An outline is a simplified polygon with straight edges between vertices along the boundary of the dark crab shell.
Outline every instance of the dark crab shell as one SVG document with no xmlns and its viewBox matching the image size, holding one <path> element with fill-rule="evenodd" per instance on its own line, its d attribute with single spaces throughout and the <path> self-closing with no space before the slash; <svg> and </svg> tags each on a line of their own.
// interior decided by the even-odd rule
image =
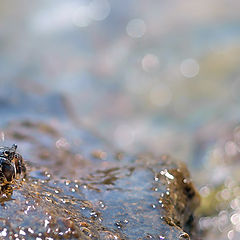
<svg viewBox="0 0 240 240">
<path fill-rule="evenodd" d="M 0 158 L 0 182 L 4 184 L 5 183 L 10 182 L 15 178 L 16 174 L 16 169 L 14 163 L 5 158 L 1 157 Z"/>
<path fill-rule="evenodd" d="M 5 147 L 7 146 L 0 147 L 0 184 L 3 185 L 7 183 L 12 182 L 16 177 L 16 176 L 26 172 L 26 168 L 21 155 L 20 154 L 16 152 L 17 146 L 16 144 L 13 144 L 12 147 Z"/>
</svg>

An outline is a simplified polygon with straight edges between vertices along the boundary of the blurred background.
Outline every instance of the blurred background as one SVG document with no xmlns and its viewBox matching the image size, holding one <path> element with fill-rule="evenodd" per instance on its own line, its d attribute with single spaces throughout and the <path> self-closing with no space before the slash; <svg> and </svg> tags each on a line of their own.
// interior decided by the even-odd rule
<svg viewBox="0 0 240 240">
<path fill-rule="evenodd" d="M 239 105 L 240 101 L 240 17 L 239 13 L 240 2 L 232 0 L 172 1 L 133 0 L 125 1 L 101 0 L 58 0 L 26 1 L 0 1 L 0 72 L 1 94 L 6 94 L 14 102 L 15 92 L 28 93 L 40 97 L 44 95 L 57 95 L 64 96 L 72 107 L 75 117 L 86 127 L 99 134 L 115 147 L 128 153 L 150 152 L 156 154 L 167 153 L 186 162 L 191 170 L 193 178 L 203 197 L 203 205 L 199 212 L 201 229 L 208 232 L 208 239 L 239 239 L 240 225 L 240 202 L 239 173 L 240 130 L 238 126 L 240 119 Z M 21 108 L 19 114 L 25 109 Z"/>
</svg>

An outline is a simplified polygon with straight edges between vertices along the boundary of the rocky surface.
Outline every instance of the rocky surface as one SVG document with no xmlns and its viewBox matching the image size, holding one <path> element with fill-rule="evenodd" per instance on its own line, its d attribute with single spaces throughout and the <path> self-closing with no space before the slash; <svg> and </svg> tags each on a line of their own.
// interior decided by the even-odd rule
<svg viewBox="0 0 240 240">
<path fill-rule="evenodd" d="M 20 151 L 26 162 L 29 176 L 23 180 L 17 180 L 12 186 L 8 186 L 3 191 L 1 198 L 0 236 L 4 239 L 154 239 L 189 239 L 193 217 L 193 213 L 199 202 L 199 196 L 194 188 L 186 168 L 183 164 L 175 163 L 169 156 L 155 157 L 148 154 L 128 158 L 124 153 L 115 153 L 111 146 L 88 131 L 79 127 L 66 115 L 67 109 L 63 107 L 62 99 L 57 105 L 53 98 L 40 97 L 35 103 L 34 113 L 28 108 L 27 103 L 31 106 L 30 95 L 21 95 L 21 105 L 26 101 L 26 108 L 17 119 L 6 111 L 14 113 L 13 109 L 18 109 L 20 100 L 9 102 L 8 108 L 0 110 L 5 112 L 5 119 L 2 123 L 2 138 L 5 138 L 2 144 L 17 143 Z M 55 103 L 55 113 L 40 107 L 50 100 Z M 14 95 L 17 100 L 19 95 Z M 28 116 L 33 117 L 30 121 Z M 7 103 L 2 100 L 2 104 Z"/>
<path fill-rule="evenodd" d="M 30 174 L 38 177 L 31 177 L 25 181 L 14 186 L 12 191 L 8 191 L 2 196 L 1 225 L 1 236 L 10 236 L 14 239 L 18 238 L 61 239 L 65 238 L 96 239 L 189 239 L 189 235 L 182 230 L 192 219 L 192 213 L 198 203 L 198 198 L 188 178 L 183 174 L 182 169 L 167 162 L 161 162 L 156 164 L 144 165 L 135 163 L 131 166 L 107 169 L 90 174 L 87 178 L 80 178 L 74 181 L 61 179 L 56 180 L 48 173 L 37 170 Z"/>
</svg>

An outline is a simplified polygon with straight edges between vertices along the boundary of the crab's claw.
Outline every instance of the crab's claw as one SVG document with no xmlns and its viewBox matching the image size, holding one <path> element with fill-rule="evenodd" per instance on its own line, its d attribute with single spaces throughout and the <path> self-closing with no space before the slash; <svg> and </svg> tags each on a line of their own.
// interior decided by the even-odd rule
<svg viewBox="0 0 240 240">
<path fill-rule="evenodd" d="M 23 174 L 24 177 L 26 174 L 26 167 L 23 160 L 22 156 L 18 153 L 15 153 L 13 160 L 13 162 L 15 166 L 17 175 L 19 175 Z"/>
</svg>

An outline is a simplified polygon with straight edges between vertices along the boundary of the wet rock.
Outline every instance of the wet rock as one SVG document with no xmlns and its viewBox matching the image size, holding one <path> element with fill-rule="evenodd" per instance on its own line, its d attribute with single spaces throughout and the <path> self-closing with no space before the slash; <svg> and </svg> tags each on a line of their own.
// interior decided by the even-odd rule
<svg viewBox="0 0 240 240">
<path fill-rule="evenodd" d="M 1 214 L 2 228 L 0 227 L 1 234 L 15 239 L 21 235 L 26 238 L 53 239 L 165 239 L 189 239 L 189 235 L 183 230 L 191 218 L 194 210 L 199 202 L 198 195 L 193 187 L 186 169 L 183 165 L 174 164 L 168 159 L 153 159 L 145 157 L 128 163 L 118 163 L 118 167 L 104 169 L 91 172 L 85 177 L 80 176 L 75 180 L 69 180 L 58 178 L 51 174 L 41 171 L 42 167 L 33 166 L 29 167 L 29 178 L 23 181 L 14 183 L 12 191 L 7 191 L 3 194 L 1 204 Z"/>
<path fill-rule="evenodd" d="M 7 139 L 3 144 L 17 143 L 27 165 L 28 175 L 26 179 L 17 181 L 12 185 L 5 188 L 0 199 L 1 206 L 0 231 L 0 237 L 10 239 L 101 239 L 137 239 L 189 239 L 190 229 L 194 211 L 199 203 L 199 197 L 192 183 L 187 170 L 183 164 L 177 163 L 167 156 L 155 157 L 148 155 L 129 157 L 123 154 L 116 154 L 108 144 L 87 131 L 74 125 L 70 119 L 64 118 L 60 121 L 53 116 L 45 115 L 39 120 L 28 120 L 24 117 L 17 119 L 11 119 L 5 122 L 2 130 Z"/>
</svg>

